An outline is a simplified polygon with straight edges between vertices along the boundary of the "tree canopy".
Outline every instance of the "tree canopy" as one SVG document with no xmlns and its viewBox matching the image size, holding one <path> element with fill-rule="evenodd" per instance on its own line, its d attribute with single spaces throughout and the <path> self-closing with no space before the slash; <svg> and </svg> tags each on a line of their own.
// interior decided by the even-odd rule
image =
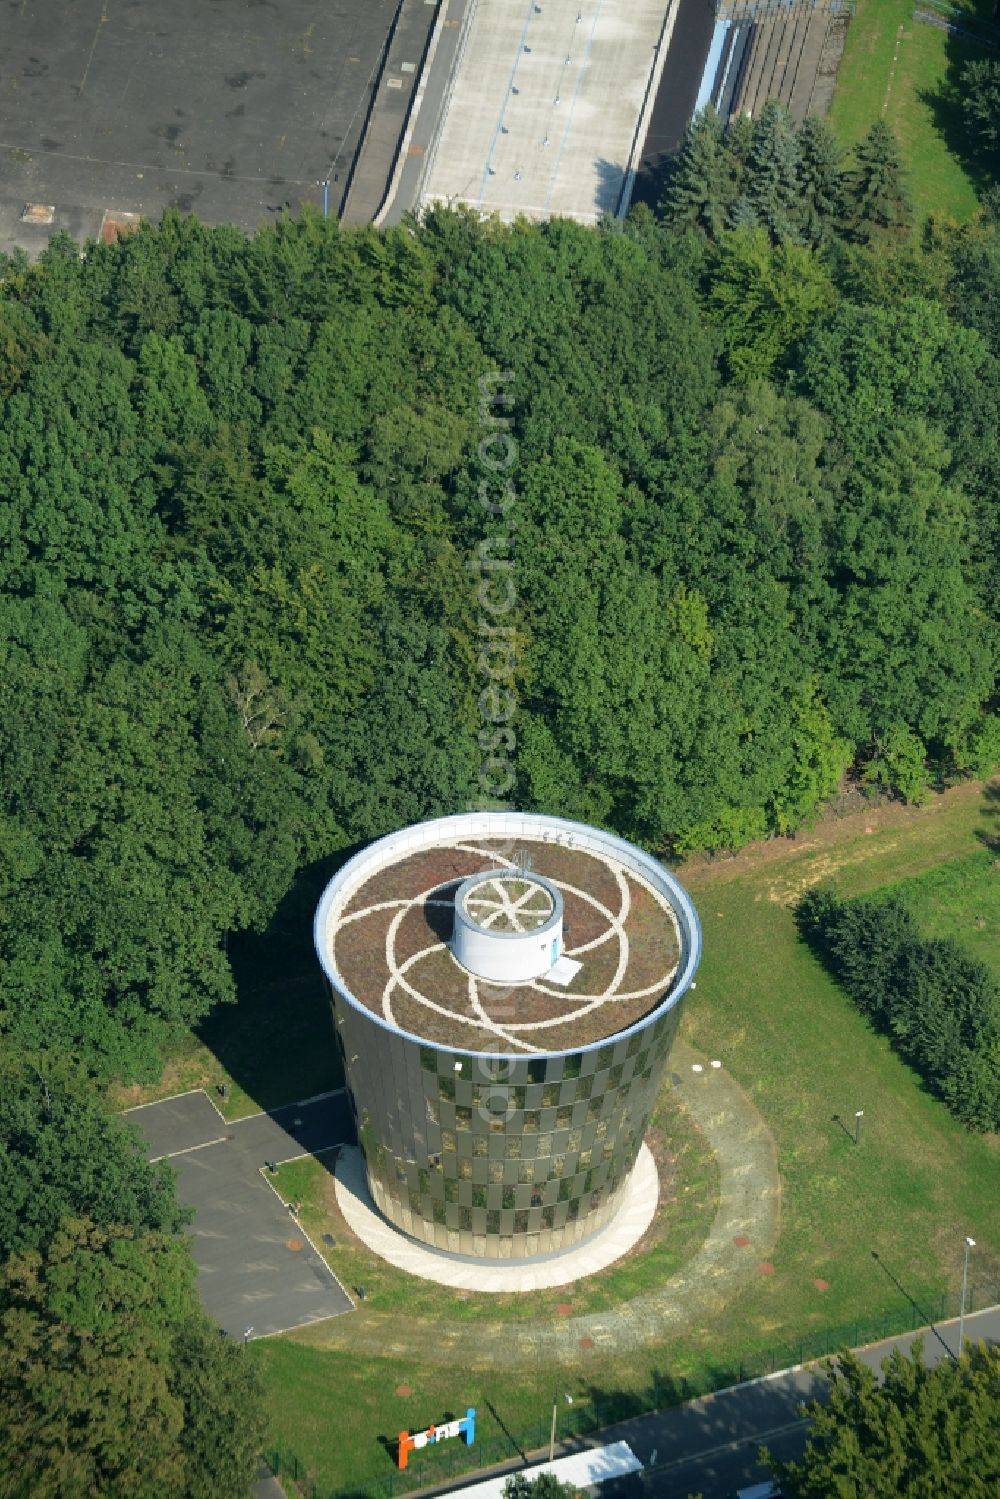
<svg viewBox="0 0 1000 1499">
<path fill-rule="evenodd" d="M 120 1227 L 100 1228 L 90 1220 L 66 1218 L 44 1249 L 15 1254 L 0 1266 L 0 1448 L 5 1474 L 4 1493 L 14 1499 L 82 1499 L 94 1495 L 127 1495 L 148 1499 L 167 1493 L 199 1499 L 201 1495 L 246 1493 L 255 1472 L 263 1431 L 259 1384 L 243 1348 L 221 1340 L 194 1302 L 193 1267 L 186 1245 L 174 1238 Z"/>
<path fill-rule="evenodd" d="M 801 1411 L 812 1423 L 804 1457 L 796 1461 L 777 1461 L 764 1450 L 761 1455 L 789 1499 L 857 1499 L 876 1494 L 893 1494 L 906 1499 L 991 1499 L 1000 1486 L 1000 1349 L 981 1342 L 956 1361 L 946 1358 L 930 1369 L 924 1362 L 922 1341 L 916 1341 L 909 1358 L 896 1349 L 881 1363 L 882 1378 L 848 1351 L 829 1364 L 827 1399 L 812 1402 Z"/>
<path fill-rule="evenodd" d="M 778 105 L 752 123 L 696 119 L 660 223 L 639 211 L 623 226 L 496 224 L 441 207 L 386 233 L 345 230 L 308 212 L 245 237 L 172 214 L 116 244 L 77 249 L 57 236 L 35 266 L 15 256 L 0 266 L 0 479 L 6 499 L 0 565 L 0 925 L 1 1031 L 30 1053 L 52 1046 L 101 1077 L 151 1077 L 169 1040 L 233 994 L 226 934 L 265 926 L 299 867 L 401 824 L 475 802 L 492 745 L 513 745 L 511 801 L 596 819 L 664 853 L 727 846 L 797 826 L 850 773 L 916 800 L 947 776 L 983 772 L 997 756 L 997 342 L 992 313 L 998 230 L 988 222 L 886 252 L 904 219 L 881 208 L 862 233 L 859 204 L 892 198 L 893 144 L 878 127 L 846 162 L 821 121 L 795 129 Z M 483 717 L 481 580 L 503 563 L 512 597 L 505 629 L 516 717 L 501 730 Z M 481 496 L 510 482 L 509 550 Z M 504 474 L 481 391 L 502 388 Z"/>
<path fill-rule="evenodd" d="M 33 1058 L 6 1047 L 0 1054 L 0 1178 L 5 1186 L 0 1198 L 0 1260 L 49 1244 L 64 1218 L 86 1216 L 99 1228 L 117 1226 L 137 1232 L 173 1233 L 184 1226 L 191 1216 L 176 1204 L 172 1174 L 166 1163 L 149 1166 L 132 1129 L 110 1115 L 85 1078 L 58 1057 L 47 1053 Z"/>
</svg>

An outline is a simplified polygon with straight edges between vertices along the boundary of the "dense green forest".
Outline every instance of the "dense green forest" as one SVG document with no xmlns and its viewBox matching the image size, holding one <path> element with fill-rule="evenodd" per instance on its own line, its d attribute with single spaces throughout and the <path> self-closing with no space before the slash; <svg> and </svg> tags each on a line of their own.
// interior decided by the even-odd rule
<svg viewBox="0 0 1000 1499">
<path fill-rule="evenodd" d="M 835 152 L 823 192 L 798 189 L 828 152 L 824 126 L 798 133 L 772 108 L 744 140 L 697 121 L 676 178 L 689 192 L 699 131 L 728 155 L 732 229 L 679 212 L 676 185 L 663 210 L 588 229 L 567 221 L 509 226 L 444 209 L 381 235 L 303 214 L 246 237 L 174 215 L 110 246 L 55 239 L 36 265 L 11 257 L 0 266 L 0 652 L 0 979 L 0 1027 L 22 1046 L 78 1056 L 99 1076 L 150 1076 L 163 1039 L 232 994 L 225 934 L 265 924 L 299 866 L 413 819 L 463 807 L 501 789 L 516 803 L 595 820 L 670 856 L 794 829 L 850 773 L 915 799 L 946 778 L 987 772 L 1000 757 L 997 691 L 1000 530 L 997 519 L 1000 239 L 994 220 L 908 231 L 884 203 L 902 194 L 884 126 L 868 142 L 888 162 L 875 197 Z M 489 769 L 500 743 L 516 778 L 508 792 Z M 507 614 L 483 611 L 503 579 Z"/>
<path fill-rule="evenodd" d="M 669 857 L 795 830 L 848 777 L 917 801 L 948 780 L 988 773 L 1000 759 L 1000 523 L 997 504 L 1000 389 L 1000 229 L 990 199 L 976 223 L 913 226 L 891 135 L 878 125 L 847 160 L 817 121 L 796 132 L 780 108 L 726 133 L 710 114 L 695 121 L 660 209 L 590 229 L 565 221 L 508 226 L 444 208 L 384 233 L 343 229 L 306 211 L 246 237 L 172 214 L 109 246 L 55 238 L 39 261 L 0 257 L 0 1201 L 0 1448 L 16 1494 L 242 1492 L 262 1436 L 259 1396 L 249 1363 L 200 1314 L 169 1173 L 147 1166 L 92 1084 L 156 1077 L 166 1044 L 233 995 L 229 934 L 264 928 L 302 867 L 414 819 L 500 800 L 600 822 Z"/>
</svg>

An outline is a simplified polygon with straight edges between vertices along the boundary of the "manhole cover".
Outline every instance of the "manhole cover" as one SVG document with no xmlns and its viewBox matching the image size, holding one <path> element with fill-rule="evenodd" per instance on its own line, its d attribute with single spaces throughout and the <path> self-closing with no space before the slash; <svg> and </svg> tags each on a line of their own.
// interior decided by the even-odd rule
<svg viewBox="0 0 1000 1499">
<path fill-rule="evenodd" d="M 286 1248 L 294 1252 L 298 1252 L 303 1250 L 305 1245 L 303 1240 L 294 1237 L 286 1240 Z"/>
</svg>

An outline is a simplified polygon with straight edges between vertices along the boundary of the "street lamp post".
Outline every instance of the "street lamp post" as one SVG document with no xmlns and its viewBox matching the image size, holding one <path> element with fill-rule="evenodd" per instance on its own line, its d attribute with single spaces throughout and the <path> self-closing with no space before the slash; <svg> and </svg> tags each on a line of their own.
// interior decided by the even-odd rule
<svg viewBox="0 0 1000 1499">
<path fill-rule="evenodd" d="M 965 1247 L 959 1325 L 958 1350 L 958 1356 L 961 1356 L 963 1345 L 965 1312 L 970 1249 L 975 1246 L 975 1241 L 971 1236 L 966 1236 L 964 1242 Z"/>
<path fill-rule="evenodd" d="M 855 1113 L 855 1129 L 854 1142 L 856 1146 L 860 1144 L 861 1130 L 861 1124 L 864 1114 L 864 1110 L 857 1110 Z"/>
<path fill-rule="evenodd" d="M 554 1394 L 553 1397 L 550 1436 L 549 1460 L 550 1464 L 554 1459 L 554 1455 L 558 1401 L 558 1396 Z M 567 1393 L 563 1397 L 566 1403 L 570 1405 L 574 1402 L 572 1396 Z"/>
</svg>

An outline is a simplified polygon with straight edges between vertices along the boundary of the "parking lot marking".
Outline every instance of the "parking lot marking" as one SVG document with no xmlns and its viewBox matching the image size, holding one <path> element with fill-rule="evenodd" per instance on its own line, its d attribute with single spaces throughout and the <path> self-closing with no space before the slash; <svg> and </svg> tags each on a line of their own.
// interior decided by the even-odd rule
<svg viewBox="0 0 1000 1499">
<path fill-rule="evenodd" d="M 150 1163 L 166 1159 L 173 1159 L 177 1157 L 195 1152 L 220 1143 L 225 1143 L 231 1136 L 223 1136 L 171 1152 L 166 1152 L 158 1156 L 150 1157 Z"/>
</svg>

